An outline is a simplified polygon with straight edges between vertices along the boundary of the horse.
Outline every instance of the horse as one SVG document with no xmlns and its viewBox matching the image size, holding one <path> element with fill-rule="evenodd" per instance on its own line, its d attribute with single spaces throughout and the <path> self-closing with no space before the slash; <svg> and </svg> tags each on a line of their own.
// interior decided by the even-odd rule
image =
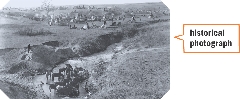
<svg viewBox="0 0 240 99">
<path fill-rule="evenodd" d="M 57 90 L 56 89 L 57 85 L 55 84 L 49 84 L 49 89 L 51 94 L 51 89 Z"/>
<path fill-rule="evenodd" d="M 60 73 L 52 73 L 52 81 L 54 81 L 54 77 L 62 77 L 60 76 L 64 77 L 64 75 L 59 72 Z"/>
</svg>

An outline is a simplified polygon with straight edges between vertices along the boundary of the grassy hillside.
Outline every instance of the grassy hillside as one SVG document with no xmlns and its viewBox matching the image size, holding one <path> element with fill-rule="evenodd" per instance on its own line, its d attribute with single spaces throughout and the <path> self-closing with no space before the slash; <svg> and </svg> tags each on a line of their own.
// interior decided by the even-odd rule
<svg viewBox="0 0 240 99">
<path fill-rule="evenodd" d="M 101 76 L 95 79 L 93 77 L 89 80 L 92 92 L 95 92 L 91 98 L 96 99 L 155 99 L 159 99 L 170 89 L 169 85 L 170 61 L 169 38 L 169 26 L 167 25 L 168 22 L 163 23 L 158 23 L 153 25 L 147 26 L 141 28 L 139 33 L 135 37 L 121 41 L 125 49 L 117 53 L 113 59 L 113 60 L 106 64 L 102 68 L 104 72 Z"/>
</svg>

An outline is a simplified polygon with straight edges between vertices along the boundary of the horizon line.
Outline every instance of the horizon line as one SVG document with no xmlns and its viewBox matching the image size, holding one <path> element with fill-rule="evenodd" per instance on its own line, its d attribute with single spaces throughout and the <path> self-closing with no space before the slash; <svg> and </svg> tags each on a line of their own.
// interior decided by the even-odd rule
<svg viewBox="0 0 240 99">
<path fill-rule="evenodd" d="M 57 5 L 51 4 L 54 6 L 71 6 L 84 5 L 93 5 L 97 6 L 100 5 L 98 6 L 105 5 L 118 5 L 131 4 L 138 4 L 151 3 L 162 3 L 162 1 L 161 0 L 157 2 L 144 2 L 130 3 L 123 3 L 109 4 L 105 3 L 107 4 L 83 4 L 85 3 L 79 4 L 72 4 L 60 5 L 62 4 Z M 3 7 L 6 8 L 10 8 L 8 7 L 15 8 L 26 8 L 26 9 L 30 8 L 34 8 L 41 7 L 41 6 L 27 7 L 17 7 L 11 6 L 7 6 L 7 4 Z"/>
</svg>

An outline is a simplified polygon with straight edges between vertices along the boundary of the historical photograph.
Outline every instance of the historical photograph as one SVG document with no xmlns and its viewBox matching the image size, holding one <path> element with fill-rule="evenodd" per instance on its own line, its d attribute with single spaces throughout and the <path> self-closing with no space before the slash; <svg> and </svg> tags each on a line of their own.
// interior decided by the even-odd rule
<svg viewBox="0 0 240 99">
<path fill-rule="evenodd" d="M 0 11 L 0 89 L 11 99 L 61 99 L 65 98 L 76 99 L 161 99 L 170 89 L 170 10 L 164 3 L 159 0 L 142 0 L 142 2 L 132 2 L 129 0 L 109 1 L 103 0 L 104 2 L 97 0 L 94 2 L 89 2 L 81 0 L 10 0 L 8 4 L 3 7 Z"/>
</svg>

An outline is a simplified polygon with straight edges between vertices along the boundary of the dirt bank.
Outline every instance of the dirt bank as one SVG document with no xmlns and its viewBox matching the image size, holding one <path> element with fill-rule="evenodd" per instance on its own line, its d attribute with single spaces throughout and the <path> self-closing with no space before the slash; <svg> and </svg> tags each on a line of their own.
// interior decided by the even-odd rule
<svg viewBox="0 0 240 99">
<path fill-rule="evenodd" d="M 43 92 L 40 86 L 38 85 L 34 85 L 32 81 L 33 77 L 23 77 L 19 75 L 15 74 L 2 74 L 1 72 L 1 79 L 0 77 L 1 84 L 1 88 L 5 88 L 2 90 L 12 99 L 31 99 L 35 98 L 40 99 L 48 99 L 48 98 Z"/>
</svg>

